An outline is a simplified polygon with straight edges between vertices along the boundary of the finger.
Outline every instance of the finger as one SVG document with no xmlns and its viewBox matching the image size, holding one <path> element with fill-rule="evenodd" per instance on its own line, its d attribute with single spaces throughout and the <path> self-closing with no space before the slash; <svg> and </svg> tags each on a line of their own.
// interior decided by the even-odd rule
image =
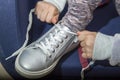
<svg viewBox="0 0 120 80">
<path fill-rule="evenodd" d="M 50 13 L 49 13 L 46 18 L 46 22 L 49 23 L 53 22 L 52 21 L 52 17 L 54 16 Z"/>
<path fill-rule="evenodd" d="M 82 57 L 84 58 L 88 58 L 87 57 L 86 53 L 82 53 Z"/>
<path fill-rule="evenodd" d="M 86 56 L 88 58 L 92 58 L 92 53 L 87 53 Z"/>
<path fill-rule="evenodd" d="M 89 48 L 84 48 L 84 53 L 86 53 L 87 58 L 92 58 L 92 50 Z"/>
<path fill-rule="evenodd" d="M 83 47 L 82 50 L 82 52 L 87 54 L 92 53 L 92 50 L 88 48 Z"/>
<path fill-rule="evenodd" d="M 86 53 L 85 49 L 83 48 L 82 47 L 82 52 L 85 53 Z"/>
<path fill-rule="evenodd" d="M 90 31 L 85 30 L 83 31 L 78 31 L 77 34 L 80 35 L 85 35 L 90 33 Z"/>
<path fill-rule="evenodd" d="M 92 47 L 93 43 L 93 40 L 90 38 L 86 38 L 86 40 L 84 42 L 87 48 L 88 47 Z"/>
<path fill-rule="evenodd" d="M 84 47 L 85 52 L 88 53 L 92 53 L 92 51 L 90 47 Z"/>
<path fill-rule="evenodd" d="M 40 20 L 44 22 L 45 20 L 46 22 L 46 18 L 48 14 L 49 14 L 47 10 L 46 10 L 42 11 L 42 12 L 40 16 Z"/>
<path fill-rule="evenodd" d="M 82 34 L 90 34 L 92 32 L 85 30 L 81 31 Z"/>
<path fill-rule="evenodd" d="M 56 24 L 58 20 L 59 14 L 57 15 L 52 18 L 52 23 L 55 24 Z"/>
<path fill-rule="evenodd" d="M 87 31 L 79 31 L 78 33 L 77 31 L 78 37 L 78 38 L 80 41 L 84 41 L 86 37 L 86 35 L 87 35 L 91 32 Z"/>
<path fill-rule="evenodd" d="M 40 2 L 38 2 L 35 7 L 35 13 L 37 16 L 37 12 L 39 7 L 38 6 Z"/>
<path fill-rule="evenodd" d="M 36 11 L 37 18 L 40 19 L 43 9 L 41 8 L 37 8 Z"/>
<path fill-rule="evenodd" d="M 54 15 L 54 9 L 50 8 L 49 10 L 52 10 L 47 12 L 49 13 L 46 18 L 46 22 L 51 23 L 52 21 L 52 19 Z"/>
<path fill-rule="evenodd" d="M 81 47 L 85 47 L 85 42 L 83 40 L 80 44 Z"/>
<path fill-rule="evenodd" d="M 80 41 L 84 41 L 85 39 L 85 35 L 81 35 L 81 33 L 78 37 L 79 42 Z"/>
<path fill-rule="evenodd" d="M 35 14 L 36 14 L 38 19 L 40 19 L 40 16 L 43 9 L 42 10 L 42 6 L 41 2 L 38 2 L 35 8 Z"/>
<path fill-rule="evenodd" d="M 79 31 L 77 33 L 79 36 L 81 32 Z"/>
</svg>

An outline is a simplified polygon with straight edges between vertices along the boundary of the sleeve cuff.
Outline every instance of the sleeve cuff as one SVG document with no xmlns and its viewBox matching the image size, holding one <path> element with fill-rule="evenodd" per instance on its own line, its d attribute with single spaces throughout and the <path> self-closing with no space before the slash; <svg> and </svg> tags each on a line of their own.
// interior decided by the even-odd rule
<svg viewBox="0 0 120 80">
<path fill-rule="evenodd" d="M 63 12 L 62 11 L 64 8 L 67 0 L 43 0 L 50 3 L 56 6 L 59 11 L 59 12 Z"/>
<path fill-rule="evenodd" d="M 97 34 L 94 46 L 92 59 L 95 60 L 102 60 L 109 59 L 111 57 L 112 51 L 113 37 L 111 36 L 106 35 L 99 32 L 97 33 L 99 34 Z"/>
<path fill-rule="evenodd" d="M 120 34 L 115 34 L 113 44 L 112 52 L 110 60 L 109 60 L 111 65 L 113 66 L 118 65 L 120 65 Z"/>
</svg>

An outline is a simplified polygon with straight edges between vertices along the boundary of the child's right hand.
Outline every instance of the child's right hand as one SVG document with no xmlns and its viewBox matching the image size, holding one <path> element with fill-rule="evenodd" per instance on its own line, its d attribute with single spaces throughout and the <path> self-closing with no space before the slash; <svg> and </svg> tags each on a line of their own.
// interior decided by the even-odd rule
<svg viewBox="0 0 120 80">
<path fill-rule="evenodd" d="M 44 22 L 51 23 L 55 24 L 58 20 L 59 15 L 59 11 L 58 11 L 57 7 L 50 3 L 43 1 L 39 1 L 36 6 L 35 11 L 36 16 L 37 14 L 37 18 Z"/>
<path fill-rule="evenodd" d="M 79 41 L 80 41 L 80 45 L 82 48 L 82 53 L 83 51 L 82 56 L 84 58 L 92 58 L 93 56 L 93 50 L 96 37 L 97 33 L 98 32 L 84 31 L 80 31 L 82 32 L 77 32 Z"/>
</svg>

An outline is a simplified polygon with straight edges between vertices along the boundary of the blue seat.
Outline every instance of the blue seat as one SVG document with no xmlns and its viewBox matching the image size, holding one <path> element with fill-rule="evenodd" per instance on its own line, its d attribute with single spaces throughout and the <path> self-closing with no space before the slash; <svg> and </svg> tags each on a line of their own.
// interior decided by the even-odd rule
<svg viewBox="0 0 120 80">
<path fill-rule="evenodd" d="M 20 48 L 23 43 L 25 39 L 27 24 L 28 26 L 28 16 L 30 9 L 34 8 L 37 1 L 38 0 L 1 0 L 0 3 L 0 42 L 2 51 L 0 54 L 0 61 L 9 74 L 15 79 L 18 80 L 18 79 L 21 80 L 25 79 L 16 72 L 14 66 L 14 62 L 16 57 L 14 57 L 6 61 L 5 58 L 12 54 L 15 51 Z M 81 65 L 79 60 L 77 48 L 71 52 L 65 55 L 60 61 L 53 72 L 47 76 L 42 78 L 41 79 L 41 80 L 52 79 L 69 79 L 76 79 L 74 78 L 80 79 Z M 116 11 L 112 0 L 111 0 L 110 4 L 107 5 L 102 8 L 99 8 L 95 10 L 94 14 L 94 18 L 92 22 L 88 25 L 86 29 L 89 30 L 93 31 L 97 31 L 109 22 L 109 20 L 110 20 L 118 15 Z M 86 73 L 86 77 L 95 77 L 95 76 L 99 78 L 99 77 L 112 76 L 118 76 L 118 73 L 120 73 L 120 71 L 119 67 L 112 67 L 107 65 L 107 66 L 103 63 L 98 61 L 96 64 L 96 66 L 90 71 Z M 33 42 L 34 41 L 41 36 L 52 27 L 52 24 L 48 24 L 43 22 L 41 22 L 35 17 L 37 16 L 33 14 L 34 18 L 33 19 L 33 26 L 29 34 L 30 34 L 30 38 L 29 43 Z M 66 7 L 62 13 L 61 14 L 62 17 L 66 11 L 67 7 L 66 5 Z M 111 74 L 113 72 L 113 70 L 115 75 Z M 99 63 L 101 64 L 98 64 Z"/>
</svg>

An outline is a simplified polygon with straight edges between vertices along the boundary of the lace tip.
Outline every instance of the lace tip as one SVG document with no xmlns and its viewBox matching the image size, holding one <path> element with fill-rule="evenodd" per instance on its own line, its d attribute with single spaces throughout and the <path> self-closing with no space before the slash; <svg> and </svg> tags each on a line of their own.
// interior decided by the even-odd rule
<svg viewBox="0 0 120 80">
<path fill-rule="evenodd" d="M 84 67 L 81 71 L 81 80 L 84 80 L 84 69 L 85 71 Z"/>
<path fill-rule="evenodd" d="M 7 60 L 13 57 L 14 56 L 10 56 L 5 59 L 6 60 Z"/>
<path fill-rule="evenodd" d="M 34 8 L 30 10 L 32 11 L 30 12 L 35 12 L 35 8 Z"/>
</svg>

